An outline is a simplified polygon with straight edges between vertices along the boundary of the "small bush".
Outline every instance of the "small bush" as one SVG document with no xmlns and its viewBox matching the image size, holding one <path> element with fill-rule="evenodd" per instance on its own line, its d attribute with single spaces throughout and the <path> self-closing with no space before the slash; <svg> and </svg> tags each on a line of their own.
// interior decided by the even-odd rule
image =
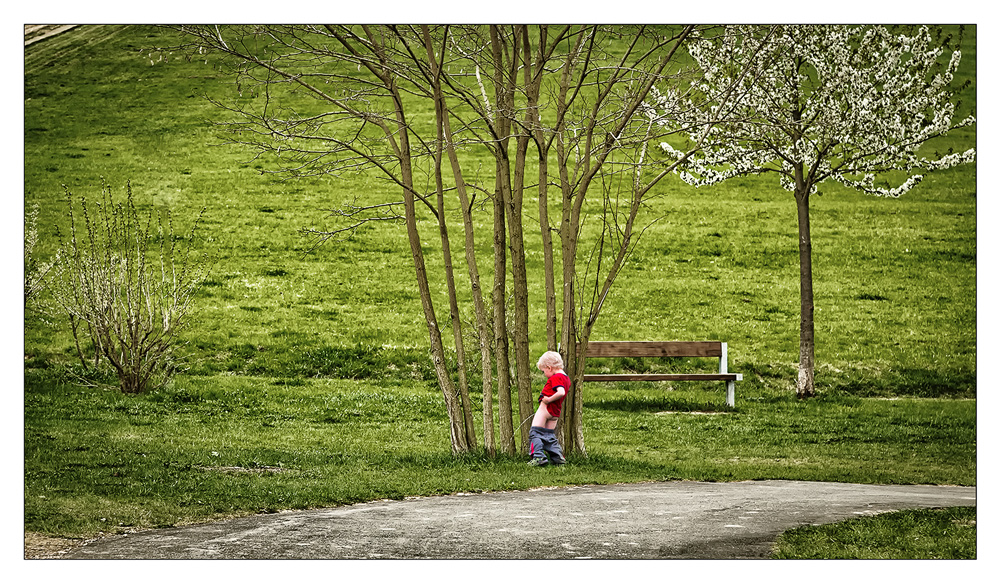
<svg viewBox="0 0 1000 583">
<path fill-rule="evenodd" d="M 24 308 L 38 311 L 44 311 L 36 306 L 39 296 L 44 290 L 47 284 L 45 280 L 52 267 L 52 263 L 40 261 L 35 255 L 35 246 L 38 240 L 37 221 L 39 208 L 36 203 L 27 213 L 25 217 L 24 246 Z"/>
<path fill-rule="evenodd" d="M 163 383 L 176 372 L 178 363 L 173 354 L 180 332 L 186 327 L 196 289 L 205 276 L 204 264 L 191 258 L 188 250 L 180 248 L 169 213 L 157 218 L 157 231 L 151 232 L 154 212 L 143 224 L 136 209 L 130 184 L 124 202 L 116 204 L 110 188 L 105 183 L 100 201 L 91 207 L 86 200 L 65 189 L 70 226 L 69 239 L 60 246 L 56 262 L 57 276 L 53 288 L 55 298 L 68 315 L 82 365 L 87 369 L 87 361 L 80 343 L 80 335 L 88 337 L 93 347 L 94 367 L 107 363 L 115 372 L 123 393 L 139 393 Z M 184 241 L 191 242 L 198 220 Z M 77 216 L 77 202 L 82 216 Z"/>
</svg>

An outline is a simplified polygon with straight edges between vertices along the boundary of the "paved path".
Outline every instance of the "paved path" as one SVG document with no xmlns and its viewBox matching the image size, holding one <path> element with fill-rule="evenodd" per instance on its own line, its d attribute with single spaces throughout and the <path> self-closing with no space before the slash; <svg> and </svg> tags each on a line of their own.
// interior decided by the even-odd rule
<svg viewBox="0 0 1000 583">
<path fill-rule="evenodd" d="M 801 525 L 830 523 L 900 509 L 976 505 L 975 487 L 911 485 L 867 485 L 789 481 L 754 481 L 730 483 L 676 482 L 567 487 L 517 492 L 456 495 L 365 503 L 335 508 L 261 515 L 185 527 L 153 530 L 101 540 L 64 555 L 76 559 L 570 559 L 765 558 L 779 533 Z"/>
<path fill-rule="evenodd" d="M 24 24 L 24 46 L 26 47 L 31 44 L 72 29 L 78 25 L 34 25 Z"/>
</svg>

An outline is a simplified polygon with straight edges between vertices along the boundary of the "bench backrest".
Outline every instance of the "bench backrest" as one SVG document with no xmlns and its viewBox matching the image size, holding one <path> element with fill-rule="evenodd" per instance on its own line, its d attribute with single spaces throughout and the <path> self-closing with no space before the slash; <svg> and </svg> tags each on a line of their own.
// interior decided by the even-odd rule
<svg viewBox="0 0 1000 583">
<path fill-rule="evenodd" d="M 604 357 L 711 357 L 722 358 L 725 354 L 724 342 L 717 341 L 673 342 L 641 341 L 590 341 L 587 346 L 587 357 L 599 358 Z M 577 345 L 578 351 L 583 347 Z"/>
</svg>

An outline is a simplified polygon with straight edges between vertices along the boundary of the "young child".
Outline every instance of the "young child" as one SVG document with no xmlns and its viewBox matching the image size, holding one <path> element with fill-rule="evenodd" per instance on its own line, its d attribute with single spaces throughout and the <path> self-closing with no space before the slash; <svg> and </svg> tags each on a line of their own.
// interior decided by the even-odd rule
<svg viewBox="0 0 1000 583">
<path fill-rule="evenodd" d="M 563 362 L 559 353 L 550 351 L 543 354 L 536 365 L 548 379 L 539 398 L 540 404 L 534 416 L 529 434 L 531 459 L 529 465 L 542 466 L 552 463 L 558 465 L 564 464 L 565 460 L 555 433 L 555 429 L 561 413 L 563 400 L 571 384 L 569 377 L 563 372 Z"/>
</svg>

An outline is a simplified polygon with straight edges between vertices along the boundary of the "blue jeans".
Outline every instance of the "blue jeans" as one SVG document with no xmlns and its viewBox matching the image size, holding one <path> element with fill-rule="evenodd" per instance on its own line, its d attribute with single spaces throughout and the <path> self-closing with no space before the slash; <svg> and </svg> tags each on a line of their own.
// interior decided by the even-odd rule
<svg viewBox="0 0 1000 583">
<path fill-rule="evenodd" d="M 560 464 L 565 463 L 565 459 L 562 453 L 560 445 L 556 437 L 554 429 L 532 426 L 529 432 L 530 444 L 530 456 L 536 459 L 546 459 L 546 455 L 552 463 Z"/>
</svg>

